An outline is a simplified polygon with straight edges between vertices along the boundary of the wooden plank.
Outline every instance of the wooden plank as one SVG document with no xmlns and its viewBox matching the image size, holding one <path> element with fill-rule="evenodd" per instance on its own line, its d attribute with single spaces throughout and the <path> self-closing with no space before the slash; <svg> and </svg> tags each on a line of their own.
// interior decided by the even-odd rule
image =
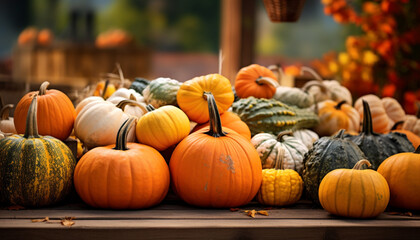
<svg viewBox="0 0 420 240">
<path fill-rule="evenodd" d="M 117 221 L 75 220 L 75 224 L 71 227 L 65 227 L 58 224 L 36 223 L 26 220 L 0 220 L 0 236 L 4 239 L 25 239 L 29 237 L 33 239 L 116 239 L 186 239 L 278 239 L 282 238 L 291 239 L 418 239 L 420 232 L 420 221 L 405 221 L 398 224 L 393 221 L 379 221 L 375 224 L 369 223 L 369 228 L 365 221 L 343 221 L 338 225 L 336 221 L 328 220 L 323 221 L 303 220 L 261 220 L 250 219 L 248 220 L 180 220 L 176 221 L 170 220 L 136 220 L 132 221 L 122 220 Z"/>
</svg>

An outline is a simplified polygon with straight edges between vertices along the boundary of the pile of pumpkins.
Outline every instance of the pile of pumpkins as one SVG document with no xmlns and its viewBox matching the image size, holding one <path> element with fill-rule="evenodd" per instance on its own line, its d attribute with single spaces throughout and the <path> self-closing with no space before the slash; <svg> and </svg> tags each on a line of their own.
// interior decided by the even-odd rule
<svg viewBox="0 0 420 240">
<path fill-rule="evenodd" d="M 107 82 L 97 86 L 95 94 L 82 100 L 75 107 L 68 97 L 60 91 L 48 88 L 48 82 L 43 83 L 38 91 L 28 93 L 17 104 L 13 120 L 2 114 L 1 132 L 24 134 L 5 134 L 0 141 L 0 203 L 15 204 L 31 207 L 38 207 L 54 204 L 66 198 L 74 186 L 81 199 L 92 207 L 115 209 L 141 209 L 159 204 L 166 196 L 170 186 L 181 199 L 194 206 L 219 208 L 236 207 L 247 204 L 254 198 L 263 205 L 276 206 L 292 205 L 300 199 L 305 188 L 307 197 L 333 214 L 350 217 L 363 218 L 378 216 L 388 206 L 420 210 L 420 181 L 415 180 L 420 167 L 420 120 L 410 121 L 396 100 L 389 98 L 380 99 L 373 95 L 364 96 L 353 103 L 351 93 L 337 82 L 318 79 L 307 83 L 302 89 L 279 86 L 280 72 L 253 63 L 239 71 L 233 88 L 228 79 L 218 74 L 205 75 L 183 82 L 168 78 L 159 78 L 152 81 L 136 78 L 129 88 L 108 88 Z M 67 139 L 71 134 L 83 143 L 85 151 L 76 159 L 62 141 Z M 3 130 L 4 121 L 13 122 L 13 130 Z M 394 126 L 401 126 L 404 130 L 390 130 Z"/>
</svg>

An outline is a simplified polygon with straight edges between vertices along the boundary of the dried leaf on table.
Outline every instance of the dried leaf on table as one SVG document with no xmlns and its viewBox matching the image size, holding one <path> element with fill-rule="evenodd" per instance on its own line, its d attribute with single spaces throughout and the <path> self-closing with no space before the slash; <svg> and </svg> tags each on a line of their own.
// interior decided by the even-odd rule
<svg viewBox="0 0 420 240">
<path fill-rule="evenodd" d="M 61 218 L 61 223 L 63 226 L 67 226 L 70 227 L 76 223 L 72 220 L 76 218 L 74 217 L 66 217 L 62 219 Z"/>
<path fill-rule="evenodd" d="M 244 211 L 248 214 L 246 215 L 249 216 L 253 218 L 255 218 L 256 211 L 254 209 L 252 210 L 248 210 Z"/>
<path fill-rule="evenodd" d="M 269 215 L 267 211 L 265 211 L 261 210 L 257 212 L 258 214 L 268 216 Z"/>
<path fill-rule="evenodd" d="M 21 210 L 25 209 L 25 207 L 18 205 L 12 205 L 14 206 L 10 206 L 5 209 L 9 210 Z"/>
<path fill-rule="evenodd" d="M 403 216 L 407 216 L 411 217 L 414 215 L 410 212 L 407 212 L 403 214 Z"/>
<path fill-rule="evenodd" d="M 30 220 L 34 223 L 39 222 L 46 222 L 50 221 L 49 218 L 50 217 L 46 217 L 43 219 L 34 219 Z"/>
</svg>

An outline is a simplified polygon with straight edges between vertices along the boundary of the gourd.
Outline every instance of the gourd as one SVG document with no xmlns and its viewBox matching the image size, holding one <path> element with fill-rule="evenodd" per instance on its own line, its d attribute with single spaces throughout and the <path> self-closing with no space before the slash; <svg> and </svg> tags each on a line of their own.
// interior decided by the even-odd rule
<svg viewBox="0 0 420 240">
<path fill-rule="evenodd" d="M 110 97 L 117 89 L 115 85 L 111 83 L 109 83 L 109 80 L 105 80 L 107 81 L 99 81 L 96 85 L 93 95 L 94 96 L 103 97 L 101 98 L 106 99 Z"/>
<path fill-rule="evenodd" d="M 165 105 L 172 105 L 177 106 L 177 93 L 182 83 L 181 83 L 176 80 L 168 78 L 157 78 L 150 83 L 143 91 L 142 93 L 145 100 L 146 104 L 151 104 L 154 108 L 158 108 Z"/>
<path fill-rule="evenodd" d="M 307 108 L 311 107 L 314 103 L 314 99 L 312 95 L 309 94 L 301 89 L 292 87 L 280 86 L 276 88 L 276 92 L 273 97 L 275 99 L 289 105 L 298 107 L 299 108 Z"/>
<path fill-rule="evenodd" d="M 139 142 L 151 146 L 161 152 L 171 146 L 176 144 L 186 137 L 190 131 L 190 123 L 186 114 L 178 108 L 174 106 L 163 106 L 155 110 L 151 104 L 147 106 L 148 112 L 144 116 L 140 118 L 136 126 L 136 137 Z"/>
<path fill-rule="evenodd" d="M 177 94 L 177 101 L 179 106 L 187 115 L 190 120 L 200 124 L 209 121 L 208 104 L 204 97 L 206 93 L 211 92 L 214 97 L 220 114 L 222 114 L 229 109 L 233 102 L 234 97 L 230 82 L 227 78 L 219 74 L 209 74 L 204 76 L 196 77 L 183 83 L 180 88 Z"/>
<path fill-rule="evenodd" d="M 310 128 L 316 126 L 319 121 L 318 117 L 311 109 L 301 109 L 292 107 L 273 99 L 263 99 L 251 97 L 244 99 L 242 99 L 232 104 L 232 111 L 234 112 L 247 124 L 251 131 L 251 136 L 261 133 L 269 133 L 276 135 L 285 130 L 291 129 Z"/>
<path fill-rule="evenodd" d="M 415 152 L 394 154 L 382 162 L 378 169 L 378 171 L 388 182 L 390 190 L 390 200 L 389 205 L 393 207 L 414 210 L 420 210 L 420 179 L 419 175 L 420 169 L 420 147 L 418 147 Z"/>
<path fill-rule="evenodd" d="M 275 168 L 280 169 L 291 169 L 301 174 L 302 172 L 304 155 L 308 152 L 308 148 L 298 139 L 292 136 L 292 131 L 284 131 L 276 136 L 268 133 L 263 133 L 257 134 L 251 139 L 251 143 L 252 143 L 259 154 L 261 160 L 262 168 L 265 169 Z"/>
<path fill-rule="evenodd" d="M 406 115 L 406 118 L 402 127 L 402 129 L 407 130 L 408 130 L 419 136 L 420 136 L 420 104 L 418 101 L 417 104 L 417 111 L 416 115 Z"/>
<path fill-rule="evenodd" d="M 344 101 L 338 103 L 334 101 L 330 100 L 326 100 L 318 104 L 318 110 L 319 124 L 313 129 L 317 134 L 321 136 L 330 136 L 337 132 L 338 130 L 343 129 L 350 131 L 359 132 L 360 118 L 358 111 Z"/>
<path fill-rule="evenodd" d="M 295 171 L 291 169 L 281 169 L 274 168 L 270 169 L 262 169 L 262 182 L 261 187 L 257 195 L 257 200 L 260 204 L 272 206 L 286 206 L 291 205 L 297 202 L 300 198 L 302 194 L 303 190 L 303 183 L 302 179 L 299 174 Z"/>
<path fill-rule="evenodd" d="M 367 158 L 365 156 L 358 146 L 348 139 L 344 139 L 344 131 L 342 128 L 335 136 L 329 137 L 323 137 L 314 143 L 313 148 L 309 150 L 304 159 L 304 167 L 302 176 L 306 190 L 308 198 L 317 204 L 319 204 L 318 193 L 320 183 L 326 174 L 333 170 L 341 168 L 352 168 L 359 160 Z"/>
<path fill-rule="evenodd" d="M 210 93 L 204 93 L 207 99 L 210 119 L 210 127 L 202 129 L 189 135 L 180 142 L 175 149 L 172 155 L 169 163 L 173 189 L 179 197 L 189 204 L 202 207 L 211 207 L 220 208 L 241 206 L 252 200 L 257 193 L 260 187 L 262 179 L 262 172 L 261 163 L 257 152 L 249 141 L 235 132 L 227 128 L 222 128 L 220 117 L 214 96 Z"/>
<path fill-rule="evenodd" d="M 394 132 L 389 133 L 385 134 L 378 134 L 373 131 L 373 126 L 374 124 L 371 117 L 369 105 L 366 101 L 363 101 L 364 111 L 363 116 L 363 124 L 362 131 L 358 136 L 347 135 L 346 137 L 355 143 L 364 153 L 366 157 L 370 160 L 372 164 L 372 168 L 376 170 L 383 161 L 390 156 L 398 153 L 405 152 L 411 152 L 415 150 L 412 144 L 407 138 L 405 134 Z"/>
<path fill-rule="evenodd" d="M 19 134 L 25 133 L 26 120 L 26 116 L 31 102 L 34 95 L 37 94 L 38 108 L 37 120 L 38 124 L 38 130 L 40 135 L 47 135 L 52 136 L 61 140 L 66 140 L 70 135 L 73 129 L 76 112 L 72 102 L 63 92 L 54 89 L 46 90 L 50 82 L 43 82 L 40 87 L 39 91 L 30 92 L 24 95 L 18 103 L 14 113 L 14 122 L 16 130 Z"/>
<path fill-rule="evenodd" d="M 382 213 L 387 207 L 390 197 L 390 192 L 388 184 L 385 178 L 379 173 L 370 169 L 363 169 L 363 165 L 372 166 L 367 160 L 363 159 L 363 160 L 358 161 L 352 169 L 337 169 L 330 172 L 323 178 L 319 188 L 319 199 L 323 208 L 332 214 L 352 218 L 371 218 L 376 217 Z"/>
<path fill-rule="evenodd" d="M 319 138 L 319 136 L 314 132 L 308 129 L 301 129 L 293 131 L 293 136 L 298 139 L 301 140 L 308 149 L 308 150 L 312 148 L 314 142 L 318 140 Z"/>
<path fill-rule="evenodd" d="M 131 84 L 129 88 L 135 90 L 136 92 L 141 94 L 146 87 L 151 83 L 151 81 L 143 78 L 135 78 L 133 82 Z"/>
<path fill-rule="evenodd" d="M 269 69 L 257 64 L 253 64 L 246 67 L 241 68 L 236 76 L 235 83 L 235 87 L 236 93 L 239 98 L 246 98 L 252 96 L 258 98 L 264 98 L 268 99 L 272 98 L 276 91 L 276 87 L 279 85 L 273 72 Z"/>
<path fill-rule="evenodd" d="M 20 205 L 26 207 L 40 207 L 54 204 L 64 199 L 70 192 L 72 188 L 72 177 L 76 161 L 70 149 L 62 141 L 50 136 L 40 136 L 38 132 L 37 109 L 37 100 L 38 96 L 34 93 L 27 114 L 26 126 L 24 135 L 13 135 L 0 140 L 0 203 L 8 205 Z"/>
<path fill-rule="evenodd" d="M 338 102 L 344 101 L 351 106 L 353 102 L 352 100 L 352 96 L 349 90 L 345 87 L 341 85 L 338 81 L 334 80 L 323 80 L 315 71 L 310 68 L 306 67 L 302 67 L 301 70 L 303 72 L 308 72 L 316 78 L 316 80 L 310 81 L 305 84 L 301 89 L 307 90 L 309 94 L 310 94 L 314 97 L 314 101 L 318 103 L 329 99 Z"/>
<path fill-rule="evenodd" d="M 129 129 L 135 121 L 131 116 L 119 129 L 115 144 L 104 147 L 98 147 L 87 152 L 80 160 L 76 167 L 74 175 L 74 182 L 76 190 L 81 199 L 89 205 L 98 208 L 121 209 L 137 209 L 150 207 L 156 205 L 162 201 L 168 192 L 170 179 L 169 170 L 165 161 L 159 152 L 151 147 L 142 144 L 134 143 L 127 143 L 127 136 Z"/>
<path fill-rule="evenodd" d="M 9 117 L 10 108 L 11 109 L 15 106 L 12 104 L 8 104 L 6 105 L 1 107 L 0 114 L 0 131 L 4 133 L 12 133 L 16 134 L 17 133 L 14 125 L 14 121 L 12 117 Z"/>
<path fill-rule="evenodd" d="M 354 108 L 359 112 L 361 120 L 363 119 L 363 105 L 362 101 L 364 100 L 368 103 L 370 107 L 371 115 L 373 126 L 373 131 L 379 133 L 388 133 L 394 124 L 394 121 L 388 117 L 388 116 L 384 107 L 383 103 L 380 98 L 375 95 L 371 94 L 360 97 L 355 103 Z"/>
<path fill-rule="evenodd" d="M 233 130 L 243 136 L 249 140 L 251 140 L 251 133 L 248 126 L 234 113 L 229 111 L 228 111 L 220 115 L 221 123 L 223 127 L 226 127 L 232 130 Z M 209 126 L 210 122 L 207 122 L 207 123 L 196 125 L 192 131 L 194 132 L 205 127 Z"/>
<path fill-rule="evenodd" d="M 100 146 L 104 146 L 114 144 L 118 130 L 122 123 L 129 118 L 130 115 L 124 113 L 122 109 L 118 108 L 110 102 L 101 100 L 101 101 L 88 103 L 79 113 L 75 121 L 74 128 L 75 136 L 81 140 L 85 146 L 89 149 Z M 135 130 L 131 129 L 128 135 L 128 142 L 135 142 Z"/>
</svg>

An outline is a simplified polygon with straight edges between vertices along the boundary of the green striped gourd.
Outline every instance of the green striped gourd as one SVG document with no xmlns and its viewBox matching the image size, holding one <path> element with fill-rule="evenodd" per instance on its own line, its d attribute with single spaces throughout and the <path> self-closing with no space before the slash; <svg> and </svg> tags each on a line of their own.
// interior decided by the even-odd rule
<svg viewBox="0 0 420 240">
<path fill-rule="evenodd" d="M 270 133 L 274 135 L 278 135 L 282 131 L 290 129 L 310 128 L 316 126 L 319 121 L 318 117 L 311 109 L 303 109 L 292 107 L 274 99 L 266 99 L 262 98 L 248 97 L 248 98 L 237 100 L 239 101 L 233 103 L 232 109 L 249 127 L 253 136 L 259 133 Z"/>
<path fill-rule="evenodd" d="M 147 104 L 151 104 L 156 109 L 161 106 L 168 105 L 172 105 L 177 106 L 177 93 L 182 83 L 176 80 L 168 78 L 157 78 L 150 83 L 142 92 L 144 98 Z"/>
<path fill-rule="evenodd" d="M 37 126 L 37 101 L 35 95 L 29 108 L 26 124 L 25 135 L 13 135 L 0 140 L 0 203 L 7 205 L 19 205 L 27 207 L 37 207 L 51 205 L 65 198 L 72 188 L 73 180 L 73 174 L 76 163 L 76 161 L 70 149 L 62 141 L 50 136 L 39 136 Z"/>
</svg>

